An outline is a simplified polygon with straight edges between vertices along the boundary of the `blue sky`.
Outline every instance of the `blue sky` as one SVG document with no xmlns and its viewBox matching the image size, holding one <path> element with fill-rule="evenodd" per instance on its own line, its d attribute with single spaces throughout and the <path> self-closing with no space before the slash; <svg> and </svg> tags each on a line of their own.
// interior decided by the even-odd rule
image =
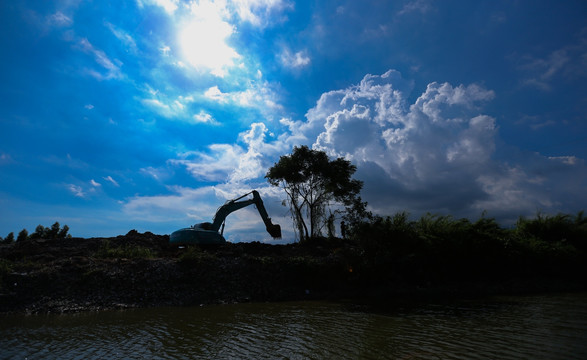
<svg viewBox="0 0 587 360">
<path fill-rule="evenodd" d="M 587 3 L 583 1 L 445 1 L 423 0 L 381 1 L 324 1 L 248 0 L 202 1 L 161 0 L 95 1 L 24 1 L 1 2 L 0 65 L 0 235 L 58 222 L 68 225 L 73 236 L 115 236 L 133 229 L 165 234 L 201 221 L 210 221 L 219 205 L 252 189 L 259 189 L 271 217 L 284 228 L 284 241 L 293 241 L 291 218 L 281 204 L 286 194 L 264 181 L 266 170 L 296 145 L 307 145 L 350 160 L 358 167 L 355 177 L 364 181 L 363 196 L 375 213 L 386 215 L 405 210 L 416 216 L 429 212 L 477 219 L 483 212 L 508 225 L 522 215 L 573 213 L 587 208 L 587 87 Z M 270 240 L 254 207 L 230 214 L 224 235 L 231 241 Z"/>
</svg>

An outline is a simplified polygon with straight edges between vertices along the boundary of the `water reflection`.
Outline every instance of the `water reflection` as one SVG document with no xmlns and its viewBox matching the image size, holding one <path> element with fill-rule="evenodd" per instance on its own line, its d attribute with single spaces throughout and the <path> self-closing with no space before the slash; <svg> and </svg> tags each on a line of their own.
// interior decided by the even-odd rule
<svg viewBox="0 0 587 360">
<path fill-rule="evenodd" d="M 182 308 L 167 308 L 52 316 L 0 316 L 0 359 L 101 359 L 105 358 L 122 359 L 185 359 L 204 358 L 227 359 L 326 359 L 335 358 L 360 359 L 587 359 L 587 348 L 583 343 L 587 336 L 587 294 L 561 294 L 544 296 L 495 298 L 490 300 L 426 304 L 399 304 L 379 306 L 318 302 L 294 303 L 247 304 Z"/>
</svg>

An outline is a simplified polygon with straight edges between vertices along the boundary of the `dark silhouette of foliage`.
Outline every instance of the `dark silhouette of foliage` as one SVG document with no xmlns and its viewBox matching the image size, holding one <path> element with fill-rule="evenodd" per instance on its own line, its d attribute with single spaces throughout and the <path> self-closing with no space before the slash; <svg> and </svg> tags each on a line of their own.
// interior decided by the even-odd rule
<svg viewBox="0 0 587 360">
<path fill-rule="evenodd" d="M 5 237 L 7 238 L 2 239 L 0 236 L 0 243 L 9 244 L 13 242 L 14 242 L 14 234 L 15 233 L 11 232 Z"/>
<path fill-rule="evenodd" d="M 19 233 L 17 239 L 17 241 L 22 241 L 27 239 L 28 237 L 28 231 L 26 229 L 22 229 Z"/>
<path fill-rule="evenodd" d="M 353 236 L 364 251 L 366 265 L 372 269 L 374 276 L 380 276 L 384 273 L 406 280 L 427 281 L 490 278 L 496 279 L 514 275 L 530 276 L 571 274 L 583 272 L 587 260 L 585 222 L 582 211 L 575 217 L 568 215 L 545 216 L 540 214 L 534 219 L 520 219 L 513 230 L 502 228 L 495 219 L 482 217 L 473 223 L 467 219 L 455 219 L 450 216 L 427 214 L 416 220 L 410 220 L 408 213 L 402 212 L 388 217 L 376 216 L 356 226 Z"/>
<path fill-rule="evenodd" d="M 559 214 L 552 216 L 544 215 L 540 213 L 533 219 L 528 219 L 520 217 L 516 225 L 516 231 L 520 237 L 533 238 L 552 244 L 559 242 L 567 242 L 578 249 L 587 250 L 587 218 L 584 217 L 584 212 L 580 211 L 574 218 L 570 215 L 566 214 Z"/>
<path fill-rule="evenodd" d="M 266 175 L 270 184 L 281 187 L 285 190 L 295 224 L 301 241 L 320 236 L 329 216 L 328 209 L 336 203 L 344 207 L 347 215 L 354 218 L 360 217 L 361 213 L 364 213 L 366 204 L 360 200 L 359 193 L 363 185 L 362 181 L 351 179 L 357 168 L 342 157 L 331 161 L 325 152 L 311 149 L 306 146 L 294 147 L 291 155 L 281 156 L 279 161 L 270 168 Z"/>
<path fill-rule="evenodd" d="M 26 229 L 23 229 L 19 234 L 17 241 L 29 239 L 58 239 L 71 238 L 71 234 L 68 234 L 69 228 L 66 224 L 61 229 L 59 222 L 55 222 L 51 227 L 45 227 L 42 225 L 38 225 L 33 233 L 29 235 Z"/>
</svg>

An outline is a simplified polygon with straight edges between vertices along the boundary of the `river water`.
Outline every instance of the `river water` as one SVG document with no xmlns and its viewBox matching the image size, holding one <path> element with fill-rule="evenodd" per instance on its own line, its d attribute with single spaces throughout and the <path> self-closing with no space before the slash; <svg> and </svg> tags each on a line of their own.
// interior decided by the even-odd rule
<svg viewBox="0 0 587 360">
<path fill-rule="evenodd" d="M 373 306 L 364 304 L 320 302 L 260 303 L 177 308 L 160 308 L 59 315 L 0 315 L 0 359 L 495 359 L 587 359 L 587 293 L 536 296 L 504 297 L 437 303 L 404 303 Z"/>
</svg>

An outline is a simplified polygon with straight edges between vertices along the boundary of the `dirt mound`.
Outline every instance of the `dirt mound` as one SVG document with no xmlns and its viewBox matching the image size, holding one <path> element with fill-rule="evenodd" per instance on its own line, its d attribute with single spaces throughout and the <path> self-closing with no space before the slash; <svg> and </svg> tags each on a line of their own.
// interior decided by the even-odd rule
<svg viewBox="0 0 587 360">
<path fill-rule="evenodd" d="M 331 291 L 348 277 L 347 267 L 342 257 L 334 255 L 335 247 L 321 246 L 305 247 L 298 244 L 274 245 L 259 243 L 227 243 L 219 246 L 178 248 L 169 244 L 169 236 L 131 231 L 125 235 L 108 238 L 29 239 L 0 247 L 0 312 L 48 313 L 145 306 L 180 305 L 253 301 L 288 300 L 307 298 Z M 320 278 L 316 273 L 327 274 Z"/>
</svg>

